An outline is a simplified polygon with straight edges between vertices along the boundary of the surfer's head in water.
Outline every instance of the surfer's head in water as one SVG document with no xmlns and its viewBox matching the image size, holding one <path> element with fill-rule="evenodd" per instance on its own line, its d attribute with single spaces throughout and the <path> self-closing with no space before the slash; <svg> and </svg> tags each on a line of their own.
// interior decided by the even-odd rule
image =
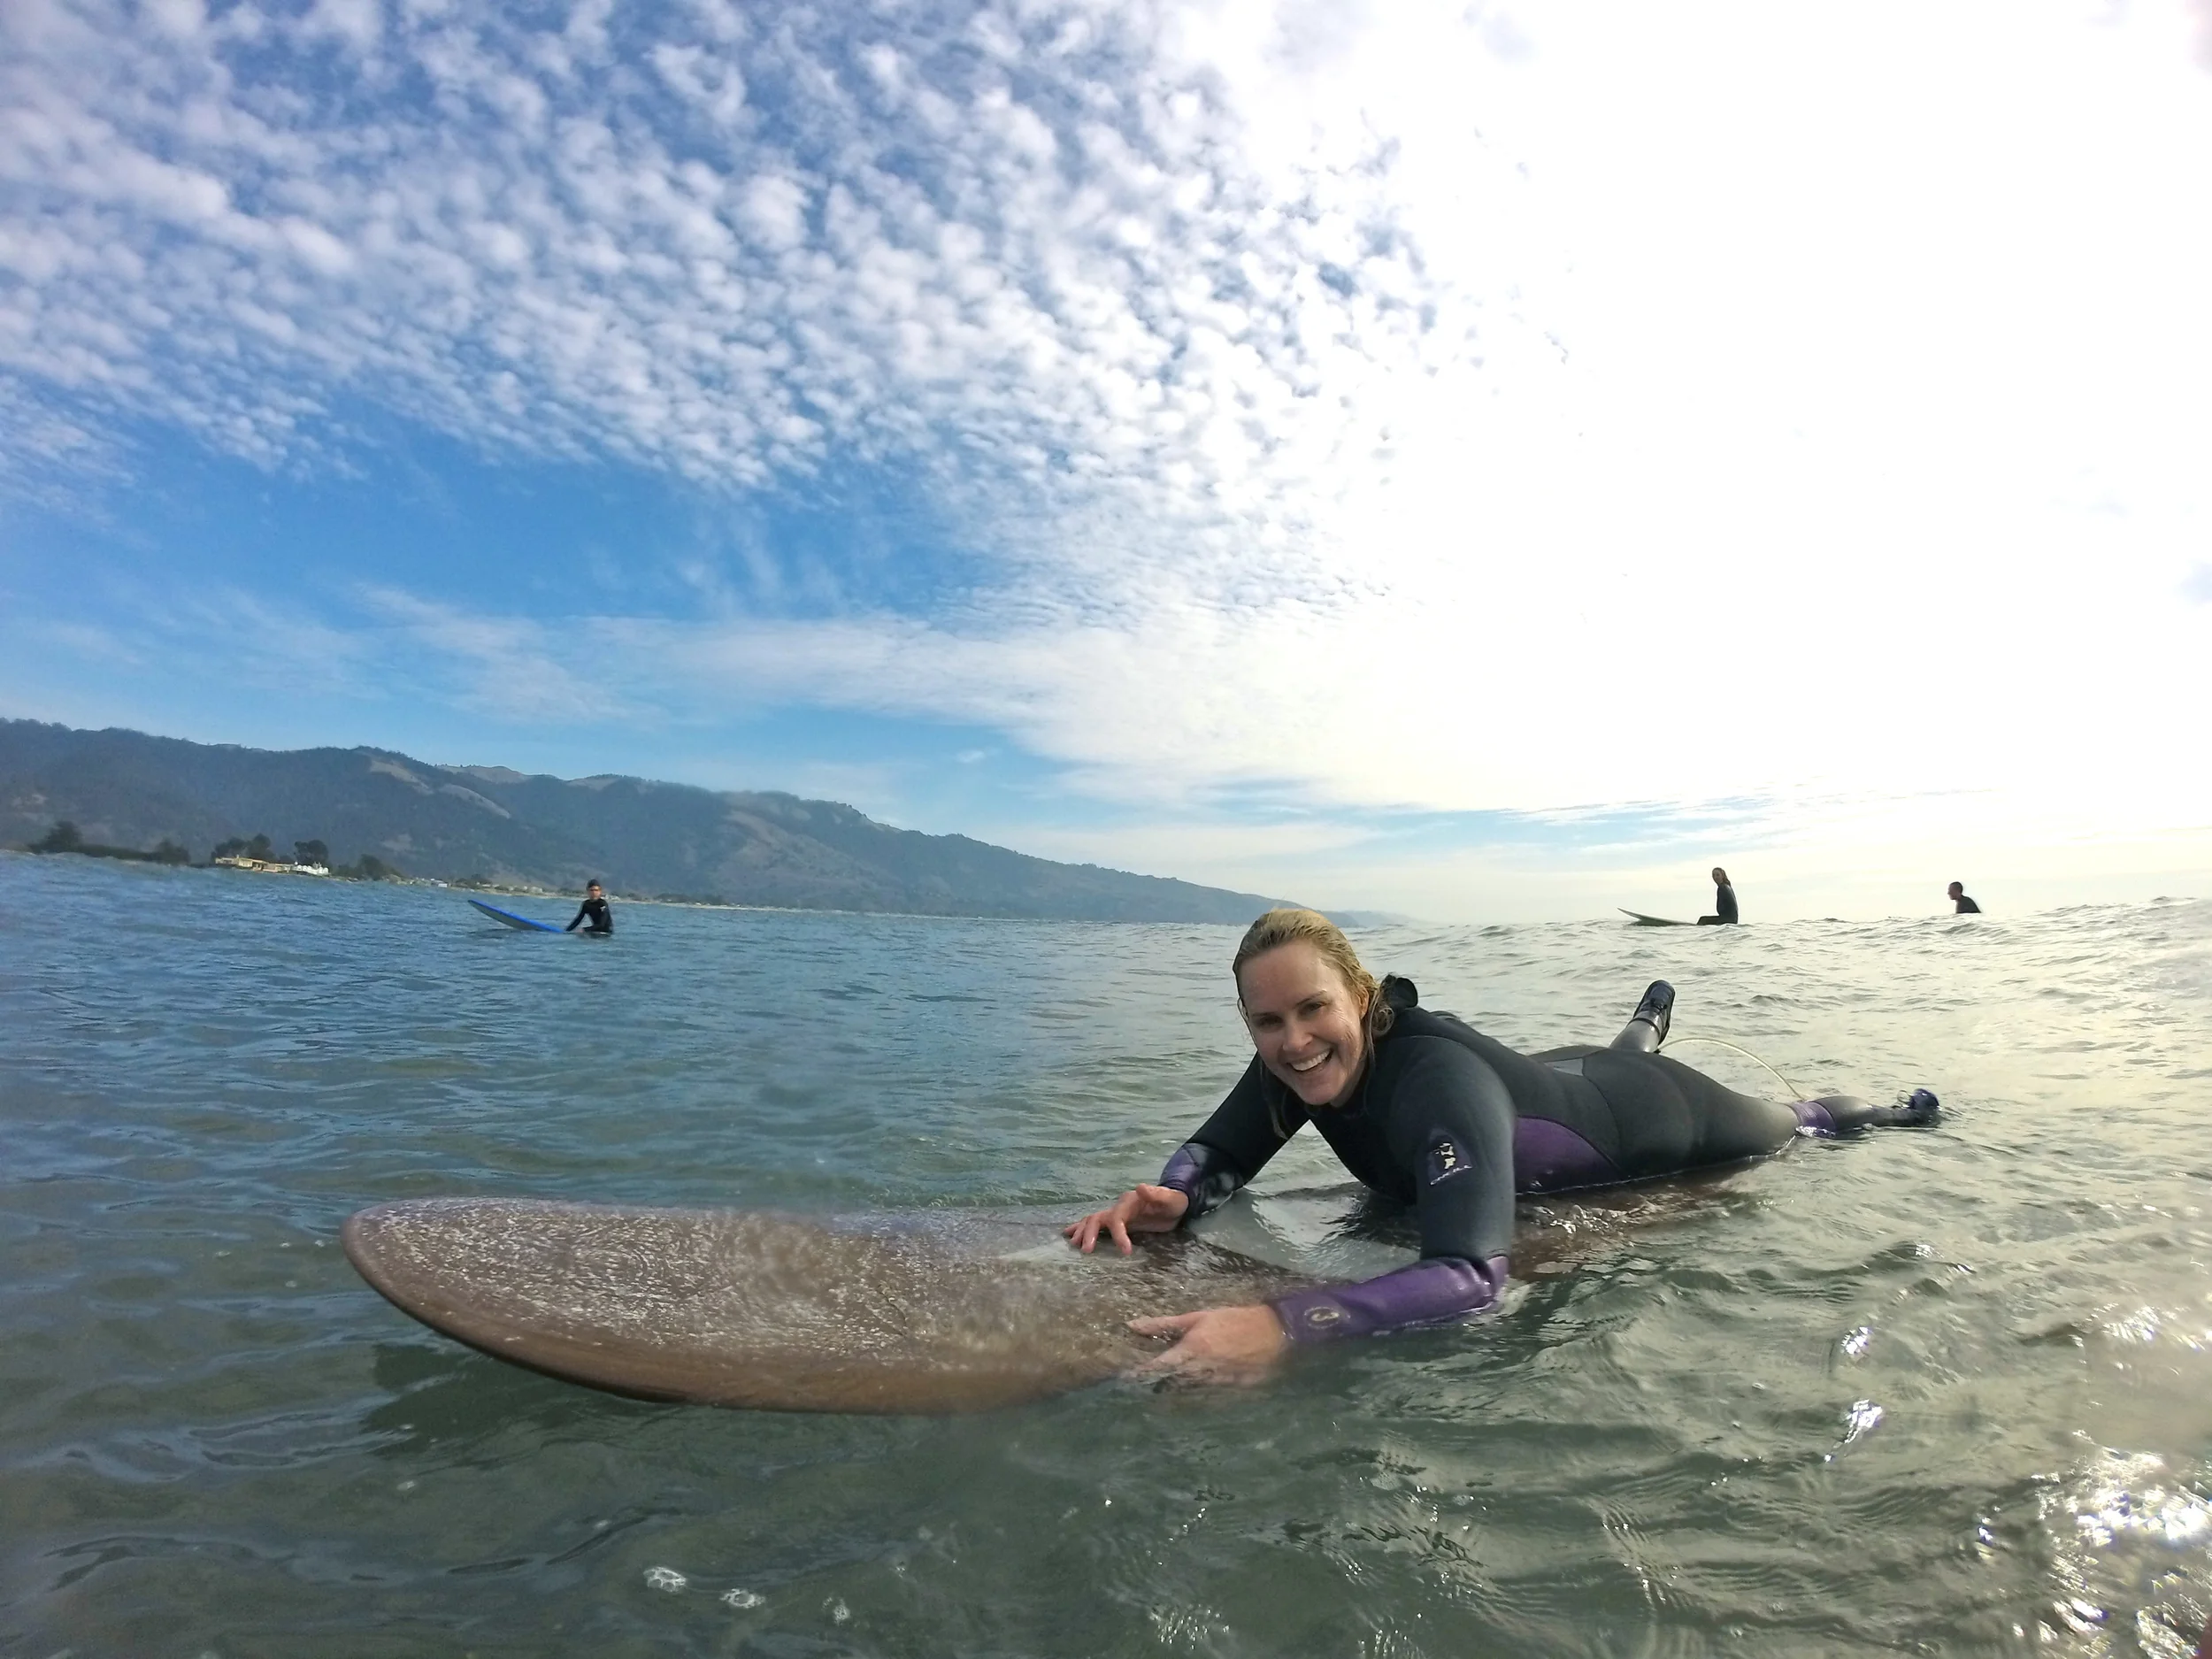
<svg viewBox="0 0 2212 1659">
<path fill-rule="evenodd" d="M 1309 1107 L 1341 1106 L 1356 1088 L 1376 1039 L 1387 1031 L 1394 1012 L 1343 932 L 1326 918 L 1311 910 L 1286 908 L 1268 911 L 1249 927 L 1233 961 L 1240 1012 L 1262 1064 Z"/>
</svg>

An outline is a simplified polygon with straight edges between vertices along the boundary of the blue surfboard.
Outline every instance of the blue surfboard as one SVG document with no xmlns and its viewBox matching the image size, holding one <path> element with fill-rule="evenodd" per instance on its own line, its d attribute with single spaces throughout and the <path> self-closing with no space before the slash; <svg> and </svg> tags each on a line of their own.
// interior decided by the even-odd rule
<svg viewBox="0 0 2212 1659">
<path fill-rule="evenodd" d="M 517 915 L 475 899 L 469 899 L 469 902 L 480 912 L 509 927 L 521 931 L 539 931 L 560 934 L 565 930 L 553 925 Z"/>
</svg>

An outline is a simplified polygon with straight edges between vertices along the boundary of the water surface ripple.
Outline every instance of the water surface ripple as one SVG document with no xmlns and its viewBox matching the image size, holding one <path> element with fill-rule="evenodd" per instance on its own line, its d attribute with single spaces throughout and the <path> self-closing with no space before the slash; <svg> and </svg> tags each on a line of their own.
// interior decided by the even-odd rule
<svg viewBox="0 0 2212 1659">
<path fill-rule="evenodd" d="M 1307 1355 L 1264 1389 L 1198 1397 L 1110 1385 L 1025 1409 L 953 1420 L 810 1417 L 635 1405 L 513 1370 L 434 1338 L 367 1291 L 336 1248 L 344 1215 L 370 1202 L 449 1192 L 827 1210 L 1087 1203 L 1155 1171 L 1242 1064 L 1222 930 L 623 908 L 609 944 L 499 933 L 449 894 L 0 856 L 0 1652 L 46 1655 L 2186 1655 L 2212 1593 L 2212 904 L 2180 902 L 2001 917 L 1645 931 L 1607 924 L 1374 931 L 1362 949 L 1500 1038 L 1529 1046 L 1609 1035 L 1652 976 L 1678 984 L 1679 1055 L 1744 1087 L 1779 1093 L 1757 1064 L 1694 1035 L 1740 1044 L 1807 1092 L 1933 1086 L 1952 1110 L 1940 1130 L 1797 1148 L 1525 1287 L 1486 1323 Z M 1266 1177 L 1278 1190 L 1340 1179 L 1323 1148 L 1295 1145 Z"/>
</svg>

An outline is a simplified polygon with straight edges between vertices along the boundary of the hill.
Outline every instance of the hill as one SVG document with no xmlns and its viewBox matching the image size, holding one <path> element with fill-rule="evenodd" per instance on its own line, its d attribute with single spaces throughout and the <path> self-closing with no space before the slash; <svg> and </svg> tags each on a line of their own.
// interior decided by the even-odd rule
<svg viewBox="0 0 2212 1659">
<path fill-rule="evenodd" d="M 178 842 L 202 857 L 220 841 L 265 833 L 278 849 L 319 840 L 341 861 L 368 854 L 413 876 L 573 890 L 596 878 L 619 894 L 797 908 L 1087 920 L 1247 922 L 1271 901 L 1187 882 L 1037 858 L 958 835 L 931 835 L 881 825 L 849 806 L 776 793 L 723 792 L 617 775 L 565 780 L 493 766 L 443 766 L 373 749 L 271 751 L 157 737 L 119 729 L 89 732 L 26 720 L 0 720 L 0 843 L 25 847 L 67 819 L 88 842 L 129 849 Z"/>
</svg>

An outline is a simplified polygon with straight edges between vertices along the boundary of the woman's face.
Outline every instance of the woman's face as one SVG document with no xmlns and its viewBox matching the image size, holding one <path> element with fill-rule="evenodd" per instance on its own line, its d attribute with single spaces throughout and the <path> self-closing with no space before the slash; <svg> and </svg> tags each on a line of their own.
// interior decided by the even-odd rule
<svg viewBox="0 0 2212 1659">
<path fill-rule="evenodd" d="M 1247 1026 L 1262 1063 L 1309 1107 L 1340 1106 L 1356 1086 L 1366 1051 L 1363 1002 L 1311 942 L 1295 940 L 1248 961 L 1240 976 L 1240 995 Z"/>
</svg>

